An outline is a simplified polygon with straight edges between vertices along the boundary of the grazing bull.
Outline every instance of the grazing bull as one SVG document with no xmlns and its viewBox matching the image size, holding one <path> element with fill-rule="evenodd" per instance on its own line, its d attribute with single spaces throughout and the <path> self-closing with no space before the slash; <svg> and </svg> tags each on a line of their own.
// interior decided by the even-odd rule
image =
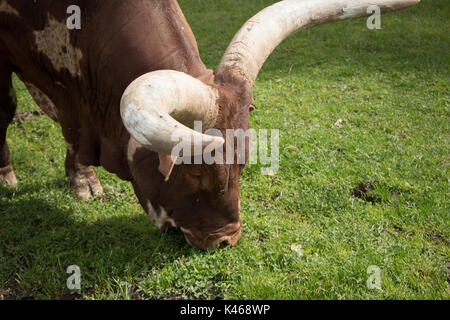
<svg viewBox="0 0 450 320">
<path fill-rule="evenodd" d="M 18 183 L 10 161 L 10 153 L 6 140 L 6 131 L 16 111 L 16 99 L 10 76 L 14 71 L 26 85 L 30 93 L 43 111 L 60 124 L 67 144 L 66 172 L 71 186 L 79 197 L 85 199 L 102 192 L 102 187 L 91 166 L 101 166 L 123 179 L 131 182 L 141 205 L 161 230 L 179 226 L 188 242 L 202 249 L 214 248 L 223 243 L 234 246 L 241 233 L 239 178 L 244 166 L 240 164 L 184 164 L 175 166 L 172 151 L 180 141 L 172 138 L 175 132 L 194 149 L 193 156 L 202 154 L 206 148 L 226 150 L 228 143 L 222 138 L 193 130 L 194 121 L 202 121 L 203 130 L 214 128 L 224 133 L 228 129 L 248 129 L 253 85 L 264 62 L 281 41 L 297 30 L 329 22 L 368 15 L 367 6 L 378 5 L 383 13 L 415 5 L 420 0 L 285 0 L 268 7 L 248 21 L 233 39 L 215 72 L 206 68 L 200 58 L 196 40 L 176 0 L 57 0 L 0 0 L 0 180 L 11 185 Z M 67 28 L 68 8 L 74 4 L 81 9 L 81 29 Z M 195 148 L 195 141 L 200 141 L 200 148 Z"/>
</svg>

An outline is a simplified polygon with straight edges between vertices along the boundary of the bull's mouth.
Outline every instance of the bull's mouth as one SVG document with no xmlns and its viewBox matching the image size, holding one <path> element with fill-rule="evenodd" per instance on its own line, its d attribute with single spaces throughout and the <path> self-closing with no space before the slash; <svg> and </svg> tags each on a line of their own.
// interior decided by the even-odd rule
<svg viewBox="0 0 450 320">
<path fill-rule="evenodd" d="M 162 232 L 168 231 L 169 229 L 178 228 L 182 231 L 188 244 L 203 250 L 213 250 L 223 246 L 235 246 L 241 235 L 241 220 L 235 223 L 231 223 L 215 231 L 204 233 L 206 232 L 198 232 L 186 229 L 181 226 L 177 225 L 174 219 L 172 219 L 173 209 L 168 211 L 161 207 L 156 211 L 150 203 L 148 205 L 148 210 L 147 214 Z"/>
<path fill-rule="evenodd" d="M 232 223 L 234 231 L 230 233 L 224 234 L 220 234 L 220 231 L 212 234 L 205 237 L 200 237 L 193 233 L 182 230 L 184 234 L 186 241 L 191 245 L 203 250 L 213 250 L 223 246 L 235 246 L 239 239 L 241 235 L 241 222 L 233 224 Z M 225 228 L 229 229 L 230 225 Z"/>
</svg>

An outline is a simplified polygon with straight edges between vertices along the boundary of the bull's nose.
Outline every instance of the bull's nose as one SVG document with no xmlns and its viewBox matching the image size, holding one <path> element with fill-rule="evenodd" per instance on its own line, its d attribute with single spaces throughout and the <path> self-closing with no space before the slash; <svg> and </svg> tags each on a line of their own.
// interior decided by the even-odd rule
<svg viewBox="0 0 450 320">
<path fill-rule="evenodd" d="M 231 246 L 230 242 L 228 240 L 224 240 L 220 242 L 217 247 L 219 248 L 223 248 L 226 247 Z"/>
<path fill-rule="evenodd" d="M 241 229 L 239 228 L 240 229 L 231 236 L 224 240 L 223 242 L 225 242 L 227 246 L 235 246 L 239 239 L 241 235 Z"/>
<path fill-rule="evenodd" d="M 239 233 L 232 236 L 207 242 L 203 241 L 204 242 L 200 241 L 197 240 L 189 234 L 184 233 L 184 236 L 188 244 L 203 250 L 213 250 L 218 248 L 222 248 L 236 245 L 237 242 L 240 236 L 240 231 Z"/>
</svg>

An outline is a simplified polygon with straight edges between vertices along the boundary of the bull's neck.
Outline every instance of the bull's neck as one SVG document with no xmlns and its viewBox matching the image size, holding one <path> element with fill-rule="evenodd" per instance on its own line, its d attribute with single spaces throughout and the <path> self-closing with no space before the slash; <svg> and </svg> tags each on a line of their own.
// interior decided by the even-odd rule
<svg viewBox="0 0 450 320">
<path fill-rule="evenodd" d="M 100 123 L 100 135 L 116 144 L 122 154 L 126 153 L 126 146 L 130 137 L 124 128 L 120 115 L 120 102 L 122 94 L 130 83 L 145 73 L 160 70 L 174 70 L 186 73 L 208 84 L 213 84 L 213 71 L 206 68 L 200 57 L 196 40 L 177 2 L 171 0 L 163 2 L 140 2 L 147 5 L 142 8 L 131 6 L 124 7 L 122 12 L 116 13 L 115 20 L 126 16 L 129 21 L 111 24 L 110 16 L 104 21 L 108 21 L 108 28 L 112 25 L 119 26 L 107 37 L 96 34 L 98 41 L 88 44 L 89 60 L 95 63 L 95 67 L 88 70 L 91 88 L 95 88 L 94 101 L 91 115 L 96 123 Z M 93 89 L 84 88 L 88 91 Z"/>
<path fill-rule="evenodd" d="M 98 115 L 102 119 L 95 119 L 104 123 L 106 129 L 112 127 L 124 129 L 120 118 L 120 102 L 122 95 L 127 87 L 135 80 L 144 74 L 160 70 L 174 70 L 182 72 L 200 80 L 206 84 L 213 84 L 214 80 L 214 74 L 213 70 L 207 69 L 196 52 L 181 46 L 178 49 L 174 44 L 166 50 L 161 50 L 161 47 L 166 48 L 162 43 L 153 43 L 137 48 L 131 44 L 127 50 L 122 44 L 120 53 L 115 53 L 112 58 L 107 59 L 100 58 L 98 70 L 96 73 L 95 82 L 91 86 L 96 89 L 94 108 L 100 111 Z M 108 117 L 110 121 L 104 122 Z M 89 87 L 85 89 L 89 92 Z M 101 114 L 104 112 L 108 114 Z"/>
</svg>

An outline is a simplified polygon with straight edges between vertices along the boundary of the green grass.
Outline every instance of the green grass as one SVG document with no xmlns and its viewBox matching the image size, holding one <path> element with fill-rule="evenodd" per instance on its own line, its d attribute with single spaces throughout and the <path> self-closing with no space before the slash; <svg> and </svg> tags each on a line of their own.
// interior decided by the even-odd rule
<svg viewBox="0 0 450 320">
<path fill-rule="evenodd" d="M 64 172 L 65 145 L 59 125 L 44 116 L 12 125 L 8 133 L 13 163 L 20 182 L 17 188 L 0 187 L 0 295 L 11 298 L 60 298 L 68 294 L 66 267 L 75 264 L 82 268 L 82 298 L 87 299 L 169 298 L 228 299 L 450 299 L 449 211 L 449 75 L 450 11 L 446 0 L 424 1 L 415 8 L 381 17 L 383 30 L 368 30 L 364 19 L 323 26 L 295 34 L 283 43 L 267 61 L 254 88 L 256 110 L 252 114 L 252 128 L 280 129 L 280 171 L 273 177 L 259 175 L 259 166 L 247 167 L 241 180 L 243 236 L 236 247 L 205 252 L 189 247 L 179 232 L 160 233 L 146 216 L 136 200 L 131 185 L 100 169 L 96 170 L 105 188 L 106 198 L 87 202 L 78 201 L 68 188 Z M 273 1 L 251 1 L 181 0 L 180 4 L 198 39 L 201 55 L 208 67 L 215 68 L 233 35 L 248 18 Z M 19 100 L 19 111 L 34 111 L 34 104 L 22 84 L 15 79 Z M 369 290 L 367 268 L 372 265 L 380 267 L 382 290 Z M 290 249 L 293 244 L 300 244 L 304 252 L 302 256 Z M 340 127 L 334 126 L 338 119 L 344 120 Z"/>
</svg>

